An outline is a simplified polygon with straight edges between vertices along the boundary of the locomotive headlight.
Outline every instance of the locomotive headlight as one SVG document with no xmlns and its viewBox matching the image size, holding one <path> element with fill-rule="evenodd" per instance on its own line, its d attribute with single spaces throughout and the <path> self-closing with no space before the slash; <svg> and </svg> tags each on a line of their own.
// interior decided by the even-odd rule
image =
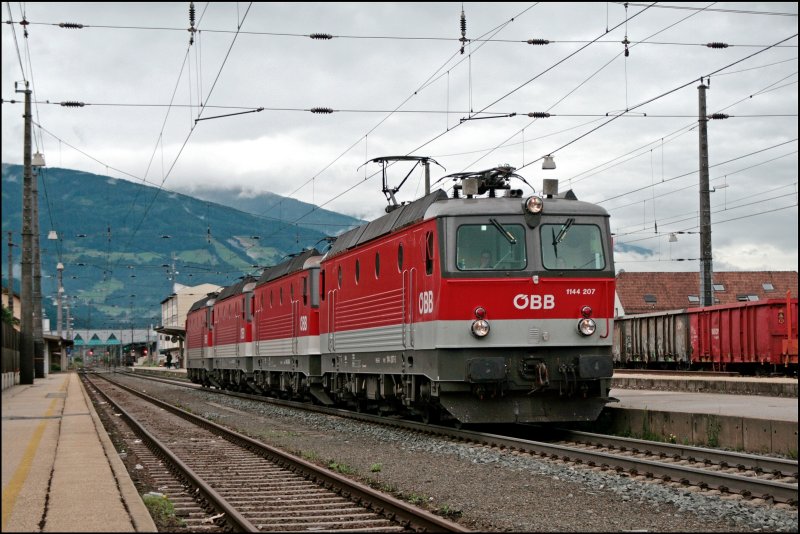
<svg viewBox="0 0 800 534">
<path fill-rule="evenodd" d="M 532 214 L 537 214 L 541 212 L 543 208 L 543 201 L 541 197 L 536 196 L 532 196 L 527 198 L 524 205 L 526 211 Z"/>
<path fill-rule="evenodd" d="M 594 320 L 590 318 L 582 318 L 578 323 L 578 331 L 583 335 L 588 337 L 595 333 L 596 329 L 596 324 Z"/>
<path fill-rule="evenodd" d="M 479 338 L 485 337 L 489 333 L 490 329 L 489 322 L 484 319 L 478 319 L 473 322 L 471 328 L 472 334 Z"/>
</svg>

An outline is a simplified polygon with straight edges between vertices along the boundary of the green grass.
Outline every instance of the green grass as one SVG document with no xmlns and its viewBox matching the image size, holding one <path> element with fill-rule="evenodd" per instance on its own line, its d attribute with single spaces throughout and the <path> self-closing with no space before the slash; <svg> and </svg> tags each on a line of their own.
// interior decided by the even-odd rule
<svg viewBox="0 0 800 534">
<path fill-rule="evenodd" d="M 176 516 L 173 505 L 166 496 L 146 494 L 142 497 L 143 501 L 155 523 L 161 528 L 168 527 L 185 526 L 185 522 Z"/>
<path fill-rule="evenodd" d="M 708 438 L 708 446 L 716 448 L 719 447 L 719 435 L 721 428 L 721 424 L 719 420 L 714 415 L 709 415 L 708 420 L 707 432 Z"/>
<path fill-rule="evenodd" d="M 438 508 L 437 513 L 443 517 L 454 518 L 458 518 L 462 516 L 462 511 L 460 510 L 450 508 L 450 505 L 445 504 Z"/>
<path fill-rule="evenodd" d="M 338 472 L 342 474 L 349 475 L 355 474 L 357 472 L 353 468 L 345 464 L 339 463 L 332 461 L 328 463 L 328 468 L 334 471 Z"/>
<path fill-rule="evenodd" d="M 405 498 L 410 503 L 417 506 L 421 505 L 425 503 L 429 500 L 425 495 L 415 493 L 411 493 L 410 495 Z"/>
<path fill-rule="evenodd" d="M 319 457 L 315 452 L 311 451 L 300 451 L 300 456 L 305 459 L 309 461 L 313 462 L 319 459 Z"/>
</svg>

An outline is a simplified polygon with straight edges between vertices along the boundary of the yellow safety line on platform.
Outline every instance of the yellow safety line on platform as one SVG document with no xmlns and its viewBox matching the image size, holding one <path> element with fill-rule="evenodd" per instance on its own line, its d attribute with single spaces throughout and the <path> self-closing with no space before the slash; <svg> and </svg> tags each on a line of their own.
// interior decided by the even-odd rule
<svg viewBox="0 0 800 534">
<path fill-rule="evenodd" d="M 10 518 L 17 498 L 27 478 L 48 420 L 43 420 L 36 428 L 23 456 L 20 464 L 6 487 L 2 492 L 2 530 L 5 531 L 7 523 Z M 52 416 L 59 399 L 53 399 L 44 417 Z M 60 390 L 66 390 L 66 383 Z"/>
</svg>

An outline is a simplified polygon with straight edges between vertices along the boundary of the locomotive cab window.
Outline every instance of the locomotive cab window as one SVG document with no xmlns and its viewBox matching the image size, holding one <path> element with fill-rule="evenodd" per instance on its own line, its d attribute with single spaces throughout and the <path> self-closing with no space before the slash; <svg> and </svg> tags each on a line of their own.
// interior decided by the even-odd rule
<svg viewBox="0 0 800 534">
<path fill-rule="evenodd" d="M 456 241 L 456 262 L 458 270 L 465 271 L 524 270 L 527 265 L 527 258 L 524 226 L 517 224 L 501 223 L 495 219 L 491 219 L 484 224 L 463 224 L 458 227 Z"/>
<path fill-rule="evenodd" d="M 426 274 L 430 276 L 433 272 L 434 258 L 434 245 L 433 236 L 432 232 L 427 232 L 425 242 L 425 259 Z"/>
<path fill-rule="evenodd" d="M 540 231 L 543 267 L 550 270 L 603 270 L 606 266 L 606 260 L 604 256 L 600 227 L 590 224 L 573 224 L 575 219 L 571 218 L 560 224 L 541 224 Z"/>
</svg>

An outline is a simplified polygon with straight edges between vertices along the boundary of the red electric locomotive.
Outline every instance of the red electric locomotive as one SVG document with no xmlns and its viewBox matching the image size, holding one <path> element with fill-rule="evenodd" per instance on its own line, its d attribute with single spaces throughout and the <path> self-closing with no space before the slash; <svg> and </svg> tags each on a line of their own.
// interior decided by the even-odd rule
<svg viewBox="0 0 800 534">
<path fill-rule="evenodd" d="M 213 302 L 210 321 L 212 345 L 213 346 L 211 368 L 206 370 L 205 378 L 207 382 L 217 386 L 222 386 L 241 391 L 247 390 L 247 383 L 253 373 L 253 291 L 256 279 L 246 275 L 242 280 L 221 290 Z"/>
<path fill-rule="evenodd" d="M 212 307 L 218 293 L 212 293 L 195 302 L 187 313 L 186 326 L 186 336 L 187 372 L 188 376 L 193 382 L 211 385 L 208 379 L 208 372 L 213 369 Z"/>
<path fill-rule="evenodd" d="M 544 195 L 522 198 L 522 191 L 510 188 L 514 168 L 502 167 L 450 176 L 455 182 L 452 199 L 441 189 L 409 204 L 391 206 L 383 217 L 341 235 L 323 257 L 315 249 L 264 272 L 254 291 L 254 365 L 239 363 L 240 377 L 221 374 L 215 356 L 213 373 L 225 387 L 245 383 L 258 392 L 309 397 L 326 404 L 345 404 L 359 409 L 417 415 L 428 421 L 439 419 L 470 423 L 579 421 L 595 419 L 609 399 L 615 275 L 607 211 L 576 199 L 573 193 L 558 194 L 556 181 L 546 179 Z M 243 289 L 225 290 L 213 304 L 215 315 L 225 293 L 237 296 Z"/>
<path fill-rule="evenodd" d="M 360 407 L 420 413 L 424 420 L 451 418 L 467 423 L 595 420 L 609 398 L 614 288 L 614 271 L 607 213 L 601 207 L 578 201 L 571 192 L 561 196 L 554 190 L 523 200 L 521 191 L 509 188 L 513 169 L 503 167 L 472 174 L 457 175 L 453 199 L 441 190 L 397 209 L 374 221 L 340 236 L 322 261 L 320 336 L 324 388 L 333 399 L 353 402 Z"/>
<path fill-rule="evenodd" d="M 265 270 L 256 285 L 254 296 L 255 349 L 253 371 L 250 380 L 252 389 L 262 393 L 285 396 L 304 395 L 310 393 L 320 395 L 319 304 L 319 262 L 322 255 L 315 249 L 310 249 L 280 264 Z"/>
</svg>

